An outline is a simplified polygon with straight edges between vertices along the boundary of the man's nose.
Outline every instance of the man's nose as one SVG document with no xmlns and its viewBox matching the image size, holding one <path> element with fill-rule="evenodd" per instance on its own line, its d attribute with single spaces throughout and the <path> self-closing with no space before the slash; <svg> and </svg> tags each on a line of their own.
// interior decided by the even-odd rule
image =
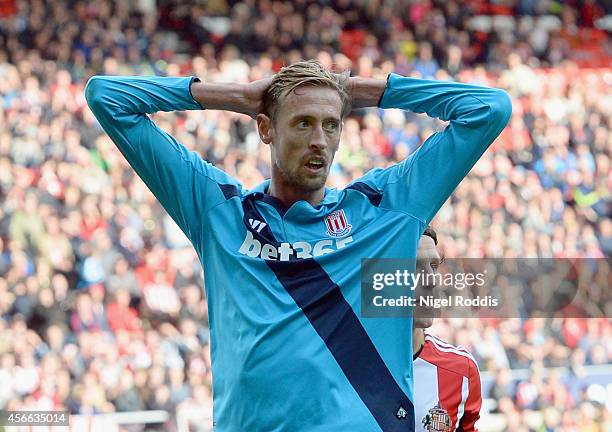
<svg viewBox="0 0 612 432">
<path fill-rule="evenodd" d="M 318 125 L 313 128 L 310 140 L 310 146 L 316 148 L 320 150 L 327 147 L 327 142 L 325 134 L 322 125 Z"/>
<path fill-rule="evenodd" d="M 424 279 L 425 279 L 423 283 L 424 289 L 431 291 L 435 289 L 435 271 L 428 266 L 428 269 L 424 271 Z"/>
</svg>

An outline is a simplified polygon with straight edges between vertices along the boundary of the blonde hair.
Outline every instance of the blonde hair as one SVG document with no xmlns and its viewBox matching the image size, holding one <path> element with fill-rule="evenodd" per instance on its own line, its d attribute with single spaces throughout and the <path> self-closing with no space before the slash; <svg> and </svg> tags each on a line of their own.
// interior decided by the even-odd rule
<svg viewBox="0 0 612 432">
<path fill-rule="evenodd" d="M 341 117 L 343 118 L 350 112 L 351 106 L 351 98 L 348 89 L 349 75 L 348 71 L 337 73 L 325 69 L 319 61 L 315 60 L 307 60 L 298 62 L 282 68 L 279 73 L 275 75 L 270 85 L 263 96 L 262 112 L 274 121 L 280 101 L 286 97 L 290 92 L 301 86 L 325 86 L 337 91 L 341 99 L 342 105 L 342 110 Z"/>
</svg>

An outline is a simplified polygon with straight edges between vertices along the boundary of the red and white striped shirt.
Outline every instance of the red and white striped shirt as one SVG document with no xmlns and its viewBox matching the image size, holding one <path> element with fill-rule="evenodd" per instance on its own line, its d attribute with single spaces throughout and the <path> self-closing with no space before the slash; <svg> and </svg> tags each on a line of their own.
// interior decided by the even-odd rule
<svg viewBox="0 0 612 432">
<path fill-rule="evenodd" d="M 475 424 L 478 419 L 482 403 L 480 375 L 476 361 L 468 351 L 461 347 L 456 347 L 430 334 L 425 333 L 425 341 L 421 350 L 415 354 L 414 367 L 414 398 L 416 431 L 427 431 L 422 420 L 434 413 L 439 417 L 440 413 L 451 425 L 449 431 L 469 432 L 476 431 Z M 442 410 L 435 409 L 438 405 Z"/>
</svg>

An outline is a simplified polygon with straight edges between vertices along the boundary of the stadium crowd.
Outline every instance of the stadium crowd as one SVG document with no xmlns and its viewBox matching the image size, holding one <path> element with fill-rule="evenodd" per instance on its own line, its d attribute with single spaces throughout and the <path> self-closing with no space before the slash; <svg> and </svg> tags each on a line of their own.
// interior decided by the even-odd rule
<svg viewBox="0 0 612 432">
<path fill-rule="evenodd" d="M 252 0 L 196 2 L 163 1 L 113 2 L 18 0 L 0 6 L 0 358 L 0 408 L 65 409 L 82 414 L 157 409 L 193 412 L 212 404 L 206 304 L 200 264 L 187 241 L 99 127 L 85 103 L 83 92 L 86 80 L 94 74 L 196 75 L 206 80 L 247 82 L 262 77 L 299 58 L 317 58 L 325 64 L 351 69 L 354 75 L 384 77 L 391 71 L 420 77 L 457 80 L 504 88 L 513 96 L 513 116 L 509 125 L 434 219 L 444 257 L 486 257 L 605 258 L 612 252 L 611 190 L 612 114 L 610 69 L 586 68 L 566 59 L 574 52 L 570 32 L 599 34 L 592 25 L 606 11 L 595 2 L 472 1 L 468 2 L 417 0 L 407 2 L 343 0 L 325 2 Z M 599 318 L 497 319 L 441 319 L 432 331 L 447 341 L 465 346 L 473 353 L 490 382 L 483 396 L 496 402 L 486 408 L 504 415 L 510 431 L 603 431 L 612 428 L 612 387 L 582 385 L 588 366 L 612 364 L 612 310 L 603 308 Z M 270 175 L 268 147 L 261 145 L 251 119 L 222 111 L 155 114 L 157 123 L 186 146 L 251 187 Z M 371 109 L 347 118 L 329 186 L 342 187 L 374 166 L 387 166 L 404 159 L 443 124 L 412 113 Z M 515 24 L 495 27 L 493 17 L 505 17 Z M 471 19 L 477 12 L 491 21 Z M 603 277 L 609 277 L 609 268 L 602 264 Z M 528 371 L 518 379 L 515 370 Z"/>
</svg>

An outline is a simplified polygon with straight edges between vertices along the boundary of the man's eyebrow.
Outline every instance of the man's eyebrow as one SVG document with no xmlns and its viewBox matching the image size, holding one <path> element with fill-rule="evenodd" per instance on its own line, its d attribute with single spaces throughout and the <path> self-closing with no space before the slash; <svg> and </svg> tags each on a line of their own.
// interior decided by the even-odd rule
<svg viewBox="0 0 612 432">
<path fill-rule="evenodd" d="M 315 117 L 313 115 L 305 114 L 292 114 L 290 118 L 290 121 L 292 121 L 304 119 L 310 119 Z"/>
<path fill-rule="evenodd" d="M 290 122 L 294 122 L 294 121 L 306 119 L 310 120 L 318 118 L 316 117 L 318 116 L 311 114 L 292 114 L 290 118 L 289 119 Z M 332 120 L 341 123 L 341 118 L 339 117 L 334 116 L 331 116 L 323 118 L 323 121 L 327 121 Z"/>
</svg>

